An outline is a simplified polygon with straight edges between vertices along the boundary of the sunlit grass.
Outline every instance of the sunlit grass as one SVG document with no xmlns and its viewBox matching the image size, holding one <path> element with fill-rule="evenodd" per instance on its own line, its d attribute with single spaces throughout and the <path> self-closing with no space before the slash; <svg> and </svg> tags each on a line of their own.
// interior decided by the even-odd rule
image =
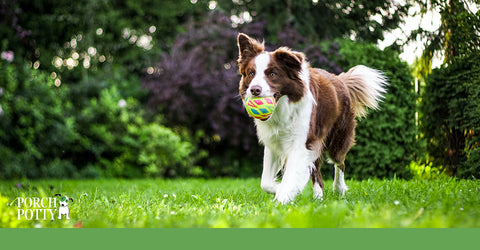
<svg viewBox="0 0 480 250">
<path fill-rule="evenodd" d="M 344 198 L 332 193 L 331 187 L 332 182 L 327 180 L 324 201 L 313 200 L 311 186 L 308 186 L 293 204 L 285 206 L 272 202 L 273 196 L 265 193 L 259 188 L 259 179 L 219 179 L 209 180 L 193 179 L 171 180 L 153 179 L 131 180 L 79 180 L 5 181 L 0 186 L 0 227 L 99 227 L 104 228 L 129 227 L 178 227 L 182 228 L 201 227 L 352 227 L 360 228 L 371 227 L 480 227 L 480 181 L 458 180 L 444 178 L 429 180 L 371 180 L 359 181 L 347 180 L 349 190 Z M 75 200 L 69 205 L 71 220 L 17 220 L 16 197 L 50 197 L 57 193 L 66 194 Z"/>
</svg>

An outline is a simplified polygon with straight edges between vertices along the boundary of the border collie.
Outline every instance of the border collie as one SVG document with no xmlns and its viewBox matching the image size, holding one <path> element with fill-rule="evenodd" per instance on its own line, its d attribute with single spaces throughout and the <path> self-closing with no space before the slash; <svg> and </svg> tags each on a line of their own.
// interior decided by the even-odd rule
<svg viewBox="0 0 480 250">
<path fill-rule="evenodd" d="M 243 100 L 253 97 L 274 97 L 277 105 L 272 115 L 266 120 L 255 119 L 257 133 L 260 143 L 264 145 L 263 170 L 261 180 L 261 187 L 264 191 L 275 195 L 275 200 L 283 204 L 291 202 L 304 188 L 310 178 L 313 184 L 313 194 L 316 199 L 322 199 L 324 186 L 320 170 L 324 153 L 334 165 L 335 173 L 333 190 L 344 196 L 347 189 L 344 179 L 345 166 L 344 161 L 347 153 L 354 143 L 356 122 L 355 118 L 366 116 L 366 107 L 378 110 L 378 102 L 383 98 L 387 81 L 382 72 L 362 65 L 357 66 L 342 74 L 335 75 L 321 69 L 311 67 L 303 53 L 282 47 L 272 52 L 264 51 L 264 44 L 240 32 L 237 38 L 239 53 L 238 66 L 242 76 L 239 85 L 239 92 Z M 284 172 L 280 183 L 276 179 L 280 171 Z"/>
</svg>

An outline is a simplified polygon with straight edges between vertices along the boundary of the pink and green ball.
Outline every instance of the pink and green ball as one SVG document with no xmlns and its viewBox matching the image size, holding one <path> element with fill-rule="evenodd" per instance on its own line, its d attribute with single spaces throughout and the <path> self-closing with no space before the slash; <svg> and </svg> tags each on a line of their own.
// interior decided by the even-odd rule
<svg viewBox="0 0 480 250">
<path fill-rule="evenodd" d="M 268 119 L 270 117 L 274 110 L 276 105 L 275 98 L 271 97 L 255 97 L 251 98 L 246 98 L 244 101 L 245 107 L 248 114 L 252 117 L 257 119 L 264 120 Z"/>
</svg>

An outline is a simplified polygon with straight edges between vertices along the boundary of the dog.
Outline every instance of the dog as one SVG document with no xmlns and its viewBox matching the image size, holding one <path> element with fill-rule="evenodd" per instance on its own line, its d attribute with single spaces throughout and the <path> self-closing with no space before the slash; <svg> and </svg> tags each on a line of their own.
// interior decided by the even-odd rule
<svg viewBox="0 0 480 250">
<path fill-rule="evenodd" d="M 58 219 L 62 219 L 62 215 L 65 215 L 66 219 L 69 220 L 70 220 L 69 214 L 69 210 L 68 206 L 69 200 L 73 202 L 73 199 L 68 197 L 69 196 L 59 194 L 55 194 L 55 196 L 60 196 L 60 202 L 59 200 L 60 205 Z"/>
<path fill-rule="evenodd" d="M 266 120 L 254 119 L 259 142 L 264 145 L 263 169 L 260 186 L 264 191 L 275 195 L 274 200 L 283 204 L 294 201 L 295 197 L 300 193 L 311 178 L 313 185 L 313 197 L 322 201 L 324 186 L 320 170 L 325 153 L 329 162 L 333 163 L 335 171 L 333 189 L 343 196 L 347 189 L 344 178 L 345 166 L 344 161 L 347 153 L 354 143 L 356 118 L 365 116 L 368 108 L 377 109 L 386 92 L 387 80 L 381 71 L 361 65 L 351 68 L 348 72 L 335 75 L 321 69 L 311 67 L 304 54 L 285 47 L 281 47 L 272 52 L 265 51 L 264 44 L 240 32 L 237 38 L 239 57 L 237 61 L 241 78 L 239 85 L 239 93 L 242 99 L 257 97 L 274 97 L 277 103 L 273 114 Z M 277 177 L 281 170 L 283 174 L 281 182 L 277 182 Z"/>
</svg>

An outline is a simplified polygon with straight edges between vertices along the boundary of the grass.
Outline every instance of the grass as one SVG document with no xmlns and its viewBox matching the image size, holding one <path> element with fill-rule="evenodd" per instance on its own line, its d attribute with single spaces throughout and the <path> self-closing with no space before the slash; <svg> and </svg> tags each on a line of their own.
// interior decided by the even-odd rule
<svg viewBox="0 0 480 250">
<path fill-rule="evenodd" d="M 313 200 L 310 184 L 293 204 L 282 206 L 272 201 L 273 196 L 265 193 L 259 187 L 259 179 L 216 179 L 212 180 L 192 179 L 171 180 L 153 179 L 129 180 L 71 180 L 5 181 L 0 184 L 0 227 L 36 227 L 49 228 L 53 227 L 116 228 L 173 227 L 177 228 L 206 227 L 245 227 L 249 228 L 266 227 L 338 227 L 342 228 L 413 227 L 446 228 L 457 227 L 480 227 L 480 180 L 459 180 L 445 178 L 432 180 L 368 180 L 362 181 L 346 180 L 349 187 L 345 198 L 332 193 L 332 182 L 327 180 L 324 201 Z M 71 219 L 53 220 L 17 220 L 17 197 L 51 197 L 57 193 L 66 194 L 75 200 L 69 206 Z"/>
</svg>

